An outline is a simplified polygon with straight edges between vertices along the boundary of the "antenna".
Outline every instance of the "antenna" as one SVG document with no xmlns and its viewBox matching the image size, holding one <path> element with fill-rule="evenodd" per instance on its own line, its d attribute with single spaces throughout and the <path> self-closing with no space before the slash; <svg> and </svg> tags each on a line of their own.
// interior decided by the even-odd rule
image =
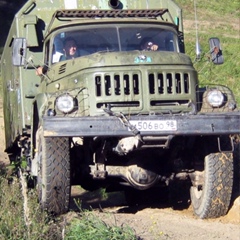
<svg viewBox="0 0 240 240">
<path fill-rule="evenodd" d="M 201 49 L 198 36 L 198 26 L 197 11 L 197 0 L 194 0 L 194 5 L 195 19 L 196 35 L 196 60 L 199 60 L 201 55 Z"/>
<path fill-rule="evenodd" d="M 149 9 L 149 2 L 150 1 L 146 0 L 146 8 Z"/>
</svg>

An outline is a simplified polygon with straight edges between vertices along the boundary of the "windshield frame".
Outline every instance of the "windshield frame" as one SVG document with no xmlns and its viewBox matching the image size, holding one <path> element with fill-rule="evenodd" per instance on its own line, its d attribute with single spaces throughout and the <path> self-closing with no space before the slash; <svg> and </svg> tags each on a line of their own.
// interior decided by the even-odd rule
<svg viewBox="0 0 240 240">
<path fill-rule="evenodd" d="M 136 50 L 143 51 L 139 46 L 138 50 L 134 45 L 136 40 L 136 46 L 140 44 L 141 40 L 144 40 L 150 31 L 152 35 L 156 34 L 155 39 L 160 38 L 160 32 L 165 34 L 167 39 L 170 35 L 169 41 L 173 45 L 171 50 L 161 48 L 161 44 L 158 42 L 155 44 L 159 44 L 157 51 L 166 51 L 179 52 L 179 45 L 178 32 L 172 25 L 168 24 L 148 22 L 113 22 L 111 23 L 107 22 L 102 24 L 98 23 L 78 24 L 58 29 L 52 34 L 49 47 L 50 56 L 52 56 L 54 52 L 53 48 L 56 44 L 56 40 L 57 38 L 62 40 L 67 38 L 71 32 L 73 39 L 75 35 L 80 39 L 79 35 L 77 33 L 89 32 L 95 30 L 100 32 L 100 31 L 105 29 L 106 33 L 104 37 L 110 36 L 108 31 L 115 29 L 115 36 L 111 36 L 111 39 L 114 39 L 112 46 L 101 49 L 98 45 L 101 45 L 101 38 L 95 41 L 95 44 L 92 44 L 96 49 L 92 51 L 86 51 L 90 49 L 84 48 L 83 49 L 79 57 L 101 52 L 115 52 L 132 51 Z M 61 46 L 54 47 L 63 55 L 65 54 L 64 50 L 63 41 Z M 94 37 L 83 40 L 90 46 L 91 41 L 94 42 Z M 129 42 L 134 42 L 133 46 L 131 48 L 127 48 L 126 46 L 127 38 Z M 128 34 L 125 34 L 125 40 L 123 37 L 124 33 L 124 29 L 128 31 Z M 51 57 L 49 63 L 54 64 L 53 58 Z M 129 40 L 132 35 L 132 38 L 136 37 L 137 38 L 133 40 Z M 78 47 L 82 44 L 79 42 Z M 152 42 L 156 42 L 154 38 Z M 137 36 L 137 32 L 140 34 Z M 124 46 L 123 41 L 125 44 Z"/>
</svg>

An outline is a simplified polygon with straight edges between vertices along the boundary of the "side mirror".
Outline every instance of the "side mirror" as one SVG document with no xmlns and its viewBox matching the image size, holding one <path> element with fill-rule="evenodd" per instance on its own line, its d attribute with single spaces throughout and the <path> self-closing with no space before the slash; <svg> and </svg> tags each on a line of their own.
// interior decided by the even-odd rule
<svg viewBox="0 0 240 240">
<path fill-rule="evenodd" d="M 209 41 L 210 49 L 211 59 L 214 64 L 222 64 L 224 61 L 221 47 L 220 42 L 221 41 L 217 38 L 210 38 Z"/>
<path fill-rule="evenodd" d="M 26 53 L 27 46 L 26 39 L 24 38 L 15 38 L 13 41 L 12 61 L 12 64 L 15 66 L 23 66 L 25 65 Z"/>
</svg>

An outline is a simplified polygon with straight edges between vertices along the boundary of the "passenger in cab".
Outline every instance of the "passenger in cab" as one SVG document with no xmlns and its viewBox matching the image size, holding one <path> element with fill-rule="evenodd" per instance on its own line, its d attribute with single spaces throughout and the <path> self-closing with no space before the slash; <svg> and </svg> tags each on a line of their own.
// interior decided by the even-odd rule
<svg viewBox="0 0 240 240">
<path fill-rule="evenodd" d="M 141 46 L 141 50 L 146 51 L 157 51 L 158 49 L 158 45 L 153 42 L 150 38 L 145 38 L 141 41 L 140 48 Z"/>
<path fill-rule="evenodd" d="M 75 39 L 71 37 L 69 37 L 64 40 L 64 45 L 63 49 L 64 55 L 63 55 L 60 57 L 60 61 L 62 61 L 75 58 L 79 57 L 77 46 Z"/>
</svg>

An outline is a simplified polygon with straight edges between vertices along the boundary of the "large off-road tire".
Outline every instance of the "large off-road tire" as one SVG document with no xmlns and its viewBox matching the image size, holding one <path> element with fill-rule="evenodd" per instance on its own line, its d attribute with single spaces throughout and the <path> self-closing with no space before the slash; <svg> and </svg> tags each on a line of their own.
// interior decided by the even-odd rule
<svg viewBox="0 0 240 240">
<path fill-rule="evenodd" d="M 204 182 L 202 186 L 192 186 L 190 192 L 192 204 L 195 214 L 199 217 L 203 219 L 210 218 L 216 218 L 222 216 L 226 214 L 229 208 L 232 193 L 233 181 L 233 158 L 232 153 L 226 153 L 221 152 L 217 153 L 213 153 L 206 156 L 204 160 Z"/>
<path fill-rule="evenodd" d="M 47 211 L 52 214 L 60 214 L 64 213 L 68 211 L 70 198 L 70 146 L 68 138 L 45 138 L 40 130 L 37 135 L 37 142 L 38 147 L 37 151 L 39 164 L 39 170 L 37 180 L 38 191 L 39 201 L 42 209 Z"/>
</svg>

